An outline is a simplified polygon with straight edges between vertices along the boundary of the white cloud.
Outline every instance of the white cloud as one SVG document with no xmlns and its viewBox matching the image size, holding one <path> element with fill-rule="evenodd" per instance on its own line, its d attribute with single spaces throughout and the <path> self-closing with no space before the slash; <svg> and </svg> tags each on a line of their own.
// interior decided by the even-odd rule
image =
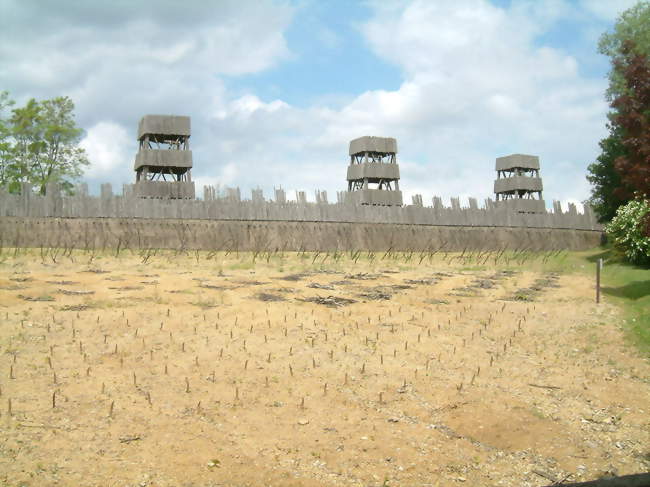
<svg viewBox="0 0 650 487">
<path fill-rule="evenodd" d="M 99 122 L 87 131 L 86 135 L 79 145 L 85 149 L 91 163 L 86 172 L 87 176 L 93 179 L 109 178 L 116 172 L 122 172 L 127 168 L 133 168 L 133 153 L 128 149 L 133 149 L 135 145 L 125 130 L 120 125 L 110 122 Z"/>
<path fill-rule="evenodd" d="M 319 107 L 300 109 L 279 101 L 266 102 L 248 94 L 226 104 L 213 121 L 214 151 L 240 167 L 238 180 L 244 187 L 259 184 L 312 189 L 322 187 L 332 195 L 344 188 L 348 140 L 361 135 L 397 136 L 400 148 L 402 185 L 407 203 L 414 192 L 420 192 L 428 203 L 433 195 L 491 197 L 495 157 L 517 152 L 540 155 L 547 199 L 585 199 L 588 187 L 584 179 L 586 165 L 596 156 L 598 139 L 603 135 L 606 107 L 602 97 L 604 81 L 581 77 L 576 59 L 557 49 L 534 43 L 540 29 L 531 15 L 539 15 L 549 25 L 565 11 L 564 2 L 547 2 L 554 10 L 535 9 L 533 3 L 504 11 L 482 0 L 431 2 L 415 1 L 398 8 L 379 7 L 375 16 L 361 28 L 375 54 L 401 67 L 405 80 L 397 90 L 377 90 L 364 92 L 338 110 Z"/>
<path fill-rule="evenodd" d="M 483 0 L 430 2 L 416 1 L 388 10 L 382 7 L 361 29 L 374 53 L 401 68 L 404 80 L 399 89 L 366 91 L 336 110 L 321 106 L 302 109 L 277 100 L 267 102 L 250 93 L 221 104 L 211 122 L 213 138 L 208 149 L 220 163 L 237 167 L 236 182 L 246 188 L 262 185 L 269 197 L 273 186 L 305 190 L 326 189 L 333 201 L 337 190 L 344 190 L 348 140 L 361 135 L 395 136 L 399 141 L 403 192 L 408 203 L 413 193 L 422 193 L 428 205 L 433 195 L 491 197 L 495 157 L 518 151 L 540 155 L 547 199 L 583 199 L 588 195 L 583 171 L 596 154 L 598 138 L 604 132 L 604 81 L 581 77 L 577 60 L 558 49 L 536 45 L 535 37 L 567 11 L 564 2 L 547 1 L 548 10 L 533 2 L 516 4 L 510 11 L 498 8 Z"/>
<path fill-rule="evenodd" d="M 207 161 L 211 142 L 207 133 L 209 117 L 228 103 L 224 77 L 261 72 L 291 56 L 283 34 L 292 18 L 294 8 L 281 1 L 240 2 L 235 0 L 221 0 L 208 5 L 198 0 L 184 2 L 181 9 L 176 1 L 160 0 L 152 4 L 122 0 L 101 3 L 93 2 L 60 1 L 50 5 L 35 4 L 13 0 L 0 0 L 3 19 L 0 33 L 0 86 L 7 90 L 21 103 L 31 96 L 40 99 L 63 95 L 69 95 L 75 102 L 78 124 L 88 130 L 86 145 L 93 163 L 87 175 L 92 180 L 110 175 L 112 182 L 133 182 L 132 162 L 135 156 L 135 131 L 139 118 L 148 113 L 169 113 L 190 115 L 193 122 L 192 144 L 198 160 Z M 115 139 L 103 138 L 110 130 L 116 135 Z"/>
<path fill-rule="evenodd" d="M 618 17 L 621 13 L 636 4 L 639 0 L 579 0 L 582 7 L 592 14 L 605 21 L 611 21 Z"/>
<path fill-rule="evenodd" d="M 495 158 L 515 151 L 540 155 L 547 199 L 585 199 L 589 188 L 584 180 L 585 166 L 595 158 L 605 127 L 604 79 L 592 79 L 581 74 L 581 62 L 563 50 L 544 45 L 538 39 L 560 20 L 580 13 L 601 16 L 616 15 L 593 1 L 523 0 L 504 10 L 484 0 L 371 2 L 372 16 L 359 29 L 375 55 L 400 69 L 403 83 L 395 89 L 376 89 L 345 98 L 333 108 L 322 101 L 307 108 L 295 107 L 283 100 L 265 100 L 252 90 L 239 89 L 235 76 L 271 69 L 292 56 L 284 36 L 294 9 L 280 2 L 239 2 L 228 0 L 207 7 L 201 2 L 188 2 L 182 18 L 173 14 L 175 3 L 161 0 L 159 9 L 145 9 L 137 2 L 108 3 L 60 2 L 45 16 L 26 3 L 10 3 L 9 29 L 0 34 L 0 58 L 10 60 L 11 69 L 0 67 L 0 83 L 16 95 L 41 97 L 68 94 L 76 101 L 79 124 L 90 128 L 85 143 L 94 162 L 89 177 L 99 180 L 109 173 L 116 181 L 133 182 L 132 163 L 136 149 L 134 132 L 139 118 L 146 113 L 190 114 L 193 126 L 194 178 L 201 195 L 200 184 L 240 185 L 244 190 L 261 184 L 270 198 L 273 187 L 304 190 L 327 189 L 330 201 L 336 201 L 336 190 L 344 190 L 348 140 L 363 135 L 392 136 L 398 138 L 405 202 L 417 191 L 429 205 L 432 196 L 472 195 L 480 199 L 491 196 Z M 325 46 L 336 47 L 336 31 L 315 32 Z"/>
</svg>

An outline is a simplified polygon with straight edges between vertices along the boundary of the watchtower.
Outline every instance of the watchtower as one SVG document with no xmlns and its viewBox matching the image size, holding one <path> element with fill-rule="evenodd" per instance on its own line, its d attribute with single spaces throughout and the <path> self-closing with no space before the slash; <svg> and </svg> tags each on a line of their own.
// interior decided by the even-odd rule
<svg viewBox="0 0 650 487">
<path fill-rule="evenodd" d="M 184 199 L 195 199 L 195 184 L 191 181 L 192 153 L 189 147 L 189 139 L 191 134 L 190 117 L 186 116 L 164 115 L 145 115 L 139 122 L 138 132 L 139 150 L 136 156 L 134 168 L 136 172 L 136 182 L 134 186 L 135 195 L 145 198 Z"/>
<path fill-rule="evenodd" d="M 402 194 L 399 188 L 399 167 L 397 163 L 397 144 L 396 139 L 370 136 L 364 136 L 351 141 L 349 146 L 350 164 L 347 170 L 348 191 L 345 198 L 346 202 L 367 205 L 402 206 Z"/>
<path fill-rule="evenodd" d="M 497 178 L 494 182 L 494 191 L 496 195 L 497 205 L 507 207 L 519 213 L 542 213 L 546 211 L 542 193 L 543 186 L 539 173 L 539 158 L 536 156 L 520 154 L 513 154 L 508 156 L 496 158 L 496 164 Z"/>
</svg>

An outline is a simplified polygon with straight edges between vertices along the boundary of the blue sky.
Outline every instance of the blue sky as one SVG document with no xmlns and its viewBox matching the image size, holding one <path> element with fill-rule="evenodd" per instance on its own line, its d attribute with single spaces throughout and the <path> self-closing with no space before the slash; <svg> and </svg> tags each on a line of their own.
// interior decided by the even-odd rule
<svg viewBox="0 0 650 487">
<path fill-rule="evenodd" d="M 627 0 L 402 0 L 373 2 L 297 0 L 185 2 L 181 14 L 172 0 L 153 2 L 40 2 L 0 0 L 0 89 L 7 89 L 20 104 L 31 97 L 69 96 L 75 101 L 78 124 L 87 132 L 83 142 L 92 163 L 84 178 L 94 191 L 106 180 L 118 187 L 134 181 L 135 131 L 139 118 L 146 113 L 190 114 L 193 126 L 194 176 L 201 196 L 200 185 L 241 186 L 243 193 L 260 186 L 270 198 L 274 187 L 307 191 L 311 200 L 315 189 L 327 189 L 331 202 L 345 188 L 348 140 L 364 135 L 397 137 L 405 202 L 419 192 L 430 205 L 432 196 L 491 197 L 495 157 L 518 152 L 540 155 L 546 200 L 581 201 L 589 196 L 586 167 L 598 155 L 598 142 L 605 134 L 607 106 L 603 96 L 609 61 L 597 53 L 598 37 L 612 26 L 619 13 L 635 3 Z"/>
</svg>

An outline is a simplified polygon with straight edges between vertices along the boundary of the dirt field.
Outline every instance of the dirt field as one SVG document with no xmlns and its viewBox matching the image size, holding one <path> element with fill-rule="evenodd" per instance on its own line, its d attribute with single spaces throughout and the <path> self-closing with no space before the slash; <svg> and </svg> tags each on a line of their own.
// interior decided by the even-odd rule
<svg viewBox="0 0 650 487">
<path fill-rule="evenodd" d="M 650 470 L 650 365 L 624 342 L 618 310 L 606 302 L 595 306 L 593 280 L 556 263 L 528 262 L 493 265 L 445 255 L 419 261 L 418 256 L 342 256 L 292 254 L 267 256 L 208 254 L 142 256 L 64 256 L 21 251 L 16 255 L 5 249 L 0 259 L 0 481 L 3 485 L 150 486 L 271 485 L 461 485 L 542 486 L 557 480 L 587 480 L 610 474 L 636 473 Z"/>
</svg>

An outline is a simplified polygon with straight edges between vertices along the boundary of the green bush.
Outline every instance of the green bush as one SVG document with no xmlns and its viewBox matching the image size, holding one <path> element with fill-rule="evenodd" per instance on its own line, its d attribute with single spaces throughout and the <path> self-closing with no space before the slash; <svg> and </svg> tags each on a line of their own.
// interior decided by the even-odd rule
<svg viewBox="0 0 650 487">
<path fill-rule="evenodd" d="M 650 217 L 650 201 L 646 200 L 634 200 L 618 208 L 616 215 L 606 227 L 606 231 L 615 248 L 622 252 L 627 260 L 634 264 L 641 265 L 650 265 L 650 236 L 645 235 L 646 219 Z"/>
</svg>

